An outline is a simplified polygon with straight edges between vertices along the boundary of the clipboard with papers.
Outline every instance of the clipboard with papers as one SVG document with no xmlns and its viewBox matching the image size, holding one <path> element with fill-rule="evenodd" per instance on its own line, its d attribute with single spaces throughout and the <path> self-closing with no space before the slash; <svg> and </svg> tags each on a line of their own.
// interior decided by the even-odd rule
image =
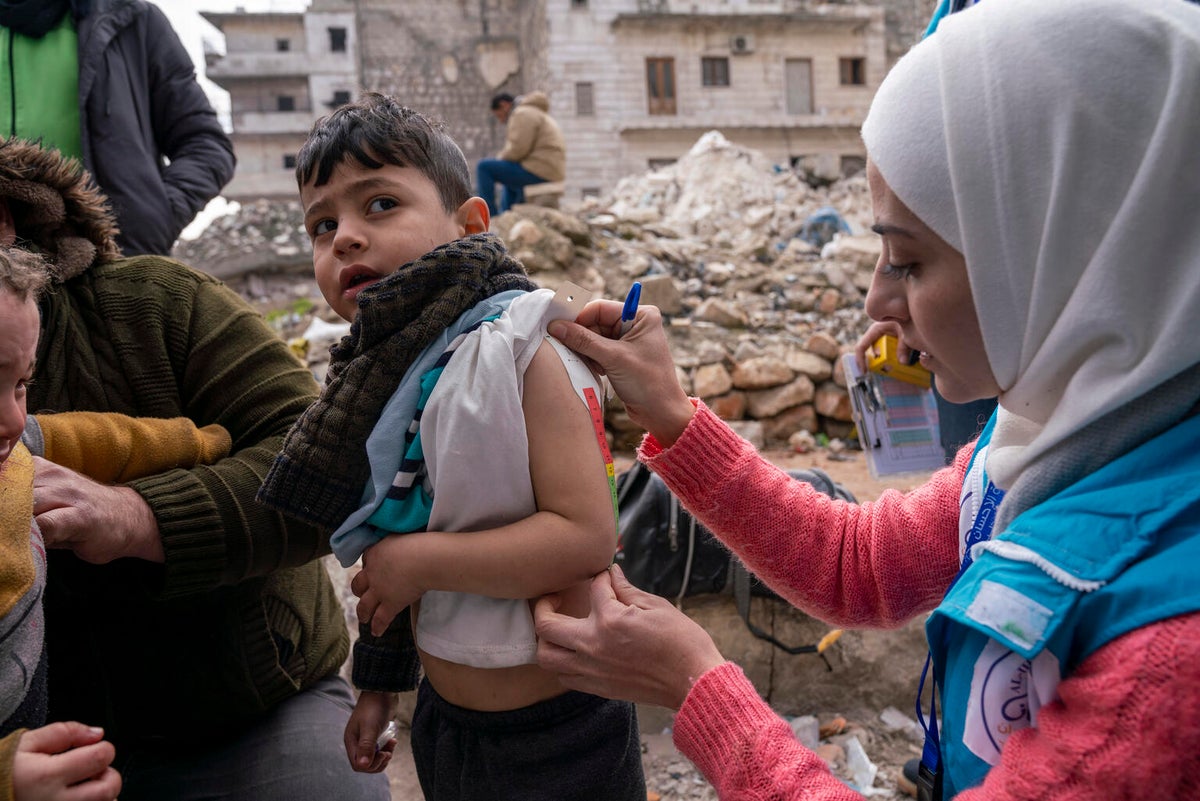
<svg viewBox="0 0 1200 801">
<path fill-rule="evenodd" d="M 853 416 L 872 478 L 903 473 L 933 470 L 944 466 L 944 454 L 940 441 L 936 403 L 931 389 L 883 375 L 874 371 L 860 372 L 853 354 L 843 354 L 842 363 L 849 391 Z"/>
</svg>

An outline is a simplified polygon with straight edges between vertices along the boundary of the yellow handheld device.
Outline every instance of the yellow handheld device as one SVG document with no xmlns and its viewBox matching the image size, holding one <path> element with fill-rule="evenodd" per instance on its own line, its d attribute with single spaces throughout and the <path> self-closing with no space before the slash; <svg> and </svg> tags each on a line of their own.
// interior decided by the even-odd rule
<svg viewBox="0 0 1200 801">
<path fill-rule="evenodd" d="M 931 373 L 919 364 L 904 364 L 898 357 L 898 341 L 894 336 L 885 335 L 876 341 L 873 347 L 875 355 L 868 360 L 868 370 L 927 389 L 931 387 Z"/>
</svg>

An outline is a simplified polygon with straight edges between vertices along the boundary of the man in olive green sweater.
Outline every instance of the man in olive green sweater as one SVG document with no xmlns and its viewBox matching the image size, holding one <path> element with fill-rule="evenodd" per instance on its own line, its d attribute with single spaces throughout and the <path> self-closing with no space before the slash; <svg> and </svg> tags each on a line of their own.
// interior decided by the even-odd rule
<svg viewBox="0 0 1200 801">
<path fill-rule="evenodd" d="M 35 145 L 11 139 L 0 144 L 0 244 L 17 237 L 47 258 L 53 283 L 41 302 L 41 334 L 28 402 L 30 411 L 105 411 L 145 417 L 188 417 L 198 425 L 220 424 L 233 437 L 231 455 L 211 466 L 174 470 L 119 485 L 100 484 L 50 462 L 38 465 L 33 509 L 50 552 L 45 603 L 51 720 L 80 719 L 105 728 L 125 781 L 121 799 L 388 799 L 387 781 L 381 776 L 354 775 L 346 763 L 341 738 L 352 704 L 348 686 L 336 675 L 349 650 L 342 610 L 318 558 L 329 550 L 324 536 L 255 504 L 254 497 L 287 430 L 317 394 L 311 375 L 247 304 L 220 283 L 173 260 L 152 256 L 120 259 L 106 202 L 79 166 Z"/>
</svg>

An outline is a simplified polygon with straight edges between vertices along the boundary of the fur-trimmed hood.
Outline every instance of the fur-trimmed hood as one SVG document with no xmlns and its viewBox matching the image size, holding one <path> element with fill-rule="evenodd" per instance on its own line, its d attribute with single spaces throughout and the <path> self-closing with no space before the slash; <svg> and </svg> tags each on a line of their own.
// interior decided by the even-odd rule
<svg viewBox="0 0 1200 801">
<path fill-rule="evenodd" d="M 64 158 L 59 152 L 25 140 L 9 139 L 0 142 L 0 195 L 8 204 L 18 236 L 16 244 L 40 252 L 50 265 L 53 281 L 63 282 L 82 273 L 94 264 L 115 260 L 122 256 L 114 238 L 119 230 L 107 200 L 96 186 L 91 176 L 76 160 Z"/>
</svg>

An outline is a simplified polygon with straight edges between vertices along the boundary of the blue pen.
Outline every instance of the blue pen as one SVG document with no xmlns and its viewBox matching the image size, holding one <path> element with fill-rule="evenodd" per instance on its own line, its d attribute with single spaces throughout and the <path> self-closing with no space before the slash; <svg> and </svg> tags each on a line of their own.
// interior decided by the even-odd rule
<svg viewBox="0 0 1200 801">
<path fill-rule="evenodd" d="M 624 336 L 631 328 L 637 311 L 640 299 L 641 286 L 640 282 L 635 281 L 630 288 L 626 297 L 621 315 L 620 336 Z"/>
</svg>

